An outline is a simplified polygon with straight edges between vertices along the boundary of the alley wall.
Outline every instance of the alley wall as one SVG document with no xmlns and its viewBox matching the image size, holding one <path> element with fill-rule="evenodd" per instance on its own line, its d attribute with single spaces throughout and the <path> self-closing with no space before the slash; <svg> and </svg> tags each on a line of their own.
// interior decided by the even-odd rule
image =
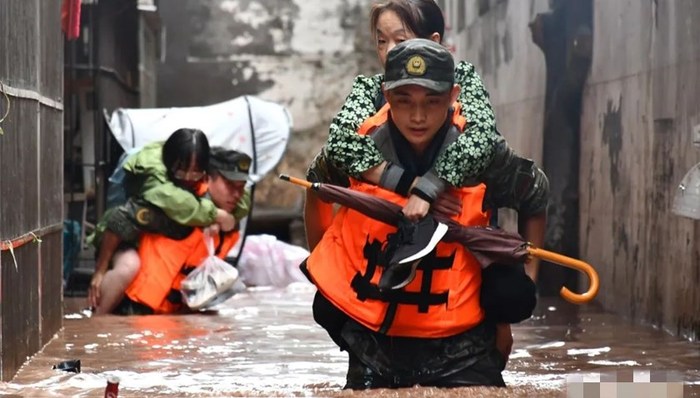
<svg viewBox="0 0 700 398">
<path fill-rule="evenodd" d="M 2 246 L 0 253 L 0 380 L 10 380 L 23 363 L 43 347 L 62 326 L 62 256 L 63 198 L 63 60 L 59 2 L 35 0 L 6 0 L 0 2 L 0 117 L 0 198 L 0 239 Z"/>
<path fill-rule="evenodd" d="M 700 149 L 692 145 L 692 129 L 700 123 L 700 40 L 700 3 L 690 0 L 623 1 L 595 0 L 593 22 L 593 61 L 583 95 L 579 192 L 580 214 L 580 256 L 595 266 L 600 275 L 601 287 L 597 300 L 606 308 L 633 320 L 652 324 L 674 334 L 697 339 L 700 335 L 700 236 L 700 222 L 674 215 L 671 211 L 673 196 L 684 174 L 700 160 Z M 547 78 L 543 53 L 532 41 L 528 25 L 538 13 L 547 11 L 549 2 L 536 0 L 486 0 L 468 2 L 465 28 L 454 37 L 457 55 L 475 64 L 484 80 L 496 112 L 499 130 L 517 150 L 538 160 L 542 157 L 542 126 Z M 456 8 L 452 3 L 447 9 L 453 13 Z M 458 17 L 451 13 L 452 26 Z"/>
</svg>

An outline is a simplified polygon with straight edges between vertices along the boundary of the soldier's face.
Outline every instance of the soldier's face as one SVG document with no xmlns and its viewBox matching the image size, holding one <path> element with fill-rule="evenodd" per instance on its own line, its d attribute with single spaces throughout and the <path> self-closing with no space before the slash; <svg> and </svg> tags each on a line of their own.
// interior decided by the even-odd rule
<svg viewBox="0 0 700 398">
<path fill-rule="evenodd" d="M 446 120 L 449 110 L 459 91 L 459 86 L 454 86 L 452 90 L 444 93 L 438 93 L 418 85 L 406 85 L 385 92 L 386 99 L 390 106 L 392 119 L 402 135 L 411 145 L 416 152 L 422 153 L 435 136 Z"/>
<path fill-rule="evenodd" d="M 217 207 L 228 212 L 232 212 L 236 207 L 243 194 L 245 186 L 245 181 L 232 181 L 228 180 L 217 173 L 213 173 L 209 178 L 209 183 L 208 188 L 212 200 Z"/>
</svg>

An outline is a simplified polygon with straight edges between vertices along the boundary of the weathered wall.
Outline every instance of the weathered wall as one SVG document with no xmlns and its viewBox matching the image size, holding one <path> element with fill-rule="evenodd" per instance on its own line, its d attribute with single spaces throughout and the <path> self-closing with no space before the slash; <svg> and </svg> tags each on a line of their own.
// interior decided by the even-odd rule
<svg viewBox="0 0 700 398">
<path fill-rule="evenodd" d="M 581 165 L 581 249 L 587 259 L 598 267 L 602 283 L 599 299 L 607 307 L 625 315 L 659 325 L 673 333 L 698 337 L 700 330 L 700 222 L 676 216 L 669 211 L 675 187 L 689 168 L 700 161 L 700 152 L 691 145 L 691 128 L 700 122 L 700 26 L 695 22 L 700 20 L 700 3 L 692 0 L 660 0 L 640 2 L 627 2 L 596 0 L 594 6 L 594 59 L 584 100 Z"/>
<path fill-rule="evenodd" d="M 294 120 L 294 129 L 286 155 L 277 170 L 261 184 L 256 192 L 256 203 L 265 206 L 297 207 L 301 205 L 302 193 L 298 188 L 275 181 L 278 171 L 302 176 L 306 166 L 325 140 L 330 120 L 340 107 L 348 92 L 354 76 L 360 73 L 371 74 L 379 71 L 368 30 L 369 0 L 169 0 L 160 3 L 160 10 L 167 32 L 166 61 L 158 70 L 158 106 L 190 106 L 208 104 L 248 94 L 284 104 L 290 109 Z"/>
<path fill-rule="evenodd" d="M 697 338 L 700 334 L 700 228 L 700 222 L 672 215 L 670 205 L 677 185 L 688 169 L 700 161 L 700 151 L 691 145 L 691 130 L 700 120 L 700 27 L 695 21 L 700 20 L 700 3 L 690 0 L 616 1 L 594 0 L 593 63 L 584 95 L 581 130 L 580 187 L 580 256 L 594 265 L 600 273 L 601 287 L 598 299 L 606 308 L 633 319 L 657 325 L 672 333 Z M 515 149 L 541 160 L 543 116 L 546 79 L 542 51 L 533 44 L 527 24 L 548 7 L 547 1 L 484 0 L 468 2 L 466 29 L 456 34 L 455 43 L 458 55 L 474 63 L 484 79 L 496 111 L 499 128 Z M 454 1 L 446 8 L 452 13 L 456 9 Z M 452 26 L 456 26 L 456 16 L 451 14 Z"/>
<path fill-rule="evenodd" d="M 61 99 L 63 92 L 63 70 L 62 37 L 59 26 L 60 5 L 57 1 L 23 0 L 11 0 L 0 2 L 0 105 L 0 119 L 7 116 L 0 124 L 4 132 L 0 137 L 0 255 L 0 380 L 10 380 L 27 358 L 42 348 L 61 327 L 62 321 L 62 214 L 63 116 Z M 36 235 L 37 240 L 27 239 L 25 244 L 19 245 L 19 237 L 29 238 Z M 12 252 L 7 249 L 16 245 Z"/>
</svg>

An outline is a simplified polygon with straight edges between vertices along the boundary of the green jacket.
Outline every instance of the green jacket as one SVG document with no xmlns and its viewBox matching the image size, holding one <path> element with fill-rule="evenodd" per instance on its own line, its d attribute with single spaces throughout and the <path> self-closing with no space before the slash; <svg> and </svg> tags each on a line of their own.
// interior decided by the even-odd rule
<svg viewBox="0 0 700 398">
<path fill-rule="evenodd" d="M 163 210 L 168 217 L 177 223 L 189 226 L 208 226 L 215 221 L 217 208 L 211 200 L 203 198 L 199 198 L 190 192 L 178 187 L 168 178 L 166 169 L 162 160 L 162 143 L 153 143 L 146 146 L 141 150 L 127 159 L 123 168 L 135 178 L 130 178 L 126 185 L 127 195 L 141 197 L 147 202 Z"/>
<path fill-rule="evenodd" d="M 128 172 L 125 181 L 125 189 L 128 197 L 135 198 L 139 201 L 144 201 L 161 209 L 168 218 L 179 224 L 189 226 L 208 226 L 215 222 L 217 208 L 209 198 L 199 198 L 187 191 L 178 187 L 168 179 L 166 169 L 162 161 L 162 143 L 153 143 L 146 146 L 141 150 L 127 159 L 123 167 Z M 87 237 L 87 243 L 99 247 L 102 235 L 106 229 L 111 229 L 121 237 L 123 241 L 134 244 L 138 239 L 142 227 L 135 222 L 132 210 L 123 204 L 117 208 L 108 210 L 97 223 L 94 233 Z M 251 203 L 250 191 L 246 190 L 233 213 L 235 219 L 240 220 L 249 214 Z"/>
<path fill-rule="evenodd" d="M 250 190 L 246 189 L 233 212 L 233 216 L 238 220 L 245 218 L 249 214 L 251 206 L 251 195 Z"/>
</svg>

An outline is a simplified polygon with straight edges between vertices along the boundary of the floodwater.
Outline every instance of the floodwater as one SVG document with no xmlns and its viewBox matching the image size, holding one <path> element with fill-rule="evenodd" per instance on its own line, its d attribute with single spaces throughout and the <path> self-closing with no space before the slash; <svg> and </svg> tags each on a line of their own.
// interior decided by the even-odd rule
<svg viewBox="0 0 700 398">
<path fill-rule="evenodd" d="M 89 317 L 76 310 L 76 303 L 66 310 L 63 329 L 43 350 L 28 361 L 12 381 L 0 384 L 0 394 L 33 397 L 71 396 L 76 397 L 102 397 L 108 376 L 120 377 L 119 397 L 305 396 L 360 397 L 406 397 L 411 396 L 464 397 L 555 397 L 572 395 L 581 382 L 606 381 L 615 376 L 618 382 L 635 381 L 632 385 L 643 386 L 648 397 L 651 390 L 649 382 L 662 377 L 673 382 L 665 385 L 684 392 L 674 396 L 700 396 L 700 345 L 672 337 L 662 331 L 632 325 L 616 316 L 603 313 L 593 305 L 579 307 L 554 299 L 541 299 L 536 314 L 532 319 L 514 327 L 515 346 L 504 375 L 508 388 L 437 389 L 416 387 L 409 389 L 354 392 L 341 390 L 344 383 L 347 356 L 335 348 L 322 329 L 314 324 L 310 310 L 314 289 L 309 284 L 295 284 L 283 289 L 260 288 L 236 295 L 215 313 L 182 316 L 104 317 Z M 52 365 L 68 359 L 81 359 L 82 372 L 78 374 L 52 370 Z"/>
</svg>

